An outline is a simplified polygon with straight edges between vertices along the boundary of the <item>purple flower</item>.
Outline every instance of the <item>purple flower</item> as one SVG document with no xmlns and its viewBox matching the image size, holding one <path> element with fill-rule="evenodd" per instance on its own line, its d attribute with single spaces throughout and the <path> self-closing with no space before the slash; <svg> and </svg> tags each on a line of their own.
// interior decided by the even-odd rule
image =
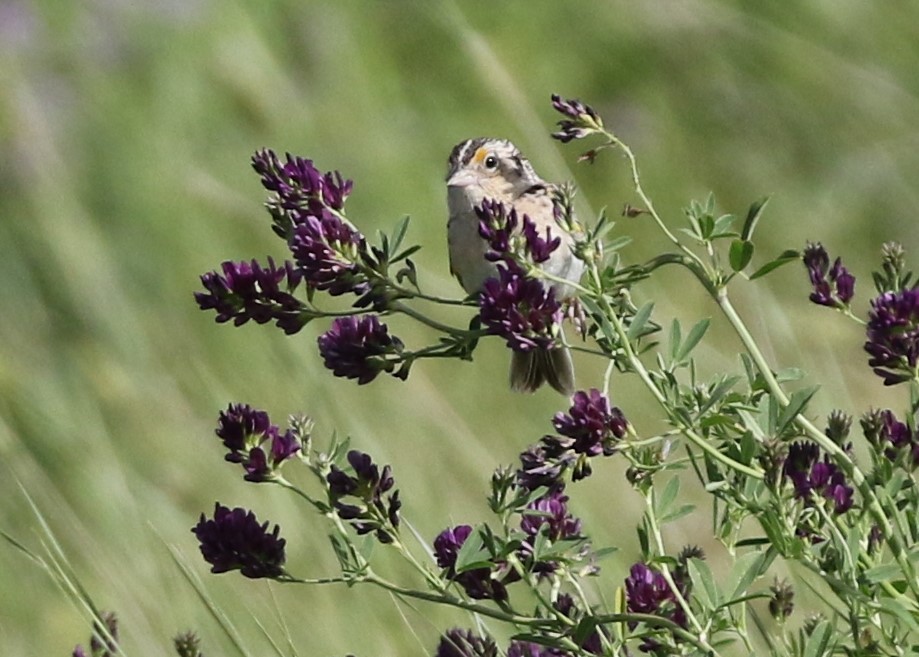
<svg viewBox="0 0 919 657">
<path fill-rule="evenodd" d="M 810 300 L 816 304 L 831 307 L 843 307 L 848 305 L 854 295 L 855 279 L 842 264 L 841 258 L 837 258 L 830 268 L 828 255 L 822 244 L 807 242 L 802 258 L 808 272 L 810 280 L 814 290 L 810 296 Z"/>
<path fill-rule="evenodd" d="M 526 352 L 536 349 L 551 349 L 557 346 L 556 338 L 562 317 L 561 307 L 552 288 L 543 285 L 541 281 L 526 277 L 518 267 L 512 264 L 498 267 L 498 277 L 486 280 L 479 298 L 480 316 L 483 324 L 489 334 L 502 336 L 510 348 L 516 351 Z"/>
<path fill-rule="evenodd" d="M 833 511 L 838 514 L 846 513 L 853 505 L 854 489 L 847 484 L 844 473 L 825 454 L 822 461 L 819 447 L 814 443 L 807 441 L 795 442 L 789 447 L 788 454 L 783 467 L 783 472 L 793 485 L 796 498 L 801 499 L 808 505 L 813 505 L 813 495 L 820 495 L 833 503 Z"/>
<path fill-rule="evenodd" d="M 556 489 L 535 500 L 528 505 L 521 519 L 521 530 L 530 537 L 535 537 L 546 526 L 548 537 L 554 541 L 579 537 L 581 529 L 581 521 L 568 513 L 567 502 L 569 498 L 560 489 Z"/>
<path fill-rule="evenodd" d="M 595 456 L 602 454 L 610 455 L 615 451 L 618 441 L 626 435 L 628 423 L 619 407 L 611 407 L 608 398 L 595 388 L 588 391 L 577 391 L 573 397 L 573 403 L 569 410 L 568 414 L 558 413 L 552 421 L 558 433 L 572 440 L 570 447 L 577 453 Z"/>
<path fill-rule="evenodd" d="M 631 613 L 653 615 L 669 619 L 681 626 L 686 628 L 687 620 L 684 611 L 677 601 L 676 596 L 662 573 L 639 561 L 631 567 L 629 576 L 625 581 L 627 611 Z M 647 639 L 643 644 L 643 649 L 651 648 L 657 643 Z M 688 591 L 680 591 L 685 600 L 688 596 Z M 635 627 L 636 623 L 630 623 L 630 627 Z"/>
<path fill-rule="evenodd" d="M 218 424 L 215 434 L 222 439 L 223 443 L 231 452 L 225 457 L 228 462 L 241 463 L 244 457 L 241 453 L 251 448 L 252 444 L 259 444 L 271 426 L 268 414 L 264 411 L 254 409 L 247 404 L 230 404 L 225 412 L 221 411 L 218 418 Z"/>
<path fill-rule="evenodd" d="M 308 285 L 315 289 L 328 291 L 333 296 L 349 293 L 364 294 L 370 289 L 368 281 L 359 266 L 366 252 L 366 242 L 362 234 L 337 215 L 324 208 L 315 215 L 305 215 L 295 224 L 290 241 L 290 250 Z"/>
<path fill-rule="evenodd" d="M 434 540 L 434 554 L 438 565 L 446 570 L 446 577 L 462 586 L 467 595 L 474 599 L 492 599 L 498 601 L 507 601 L 507 591 L 505 586 L 497 577 L 493 577 L 491 568 L 486 567 L 469 570 L 457 573 L 455 568 L 458 554 L 460 550 L 473 531 L 472 527 L 465 525 L 461 525 L 445 529 Z"/>
<path fill-rule="evenodd" d="M 393 539 L 392 532 L 398 529 L 400 521 L 398 513 L 401 507 L 398 490 L 384 497 L 395 485 L 390 465 L 384 466 L 381 472 L 368 454 L 355 450 L 348 451 L 347 459 L 354 473 L 353 477 L 333 464 L 326 480 L 328 484 L 330 500 L 340 517 L 350 522 L 359 535 L 376 532 L 377 539 L 384 543 L 390 543 Z M 343 498 L 354 498 L 355 504 L 342 502 Z"/>
<path fill-rule="evenodd" d="M 489 250 L 486 254 L 486 258 L 494 262 L 503 261 L 507 262 L 528 258 L 537 264 L 545 262 L 560 245 L 561 237 L 553 237 L 549 225 L 545 230 L 545 239 L 540 235 L 536 224 L 525 213 L 521 220 L 513 207 L 509 207 L 497 200 L 485 199 L 480 206 L 474 207 L 479 220 L 479 234 L 489 245 Z M 522 222 L 522 230 L 518 229 Z"/>
<path fill-rule="evenodd" d="M 269 256 L 267 268 L 262 267 L 257 261 L 235 263 L 228 260 L 221 264 L 222 274 L 214 271 L 203 274 L 200 278 L 206 292 L 195 292 L 195 298 L 201 310 L 215 310 L 217 314 L 216 321 L 221 323 L 233 320 L 234 325 L 239 326 L 251 320 L 261 324 L 274 320 L 277 326 L 289 334 L 297 333 L 307 322 L 302 316 L 303 304 L 291 294 L 302 280 L 301 272 L 287 261 L 279 268 Z"/>
<path fill-rule="evenodd" d="M 552 137 L 564 143 L 577 139 L 580 139 L 603 127 L 602 120 L 594 109 L 578 100 L 574 99 L 562 99 L 559 95 L 553 94 L 551 98 L 553 108 L 567 118 L 558 122 L 560 130 L 552 134 Z"/>
<path fill-rule="evenodd" d="M 561 484 L 561 476 L 572 459 L 559 458 L 563 454 L 556 453 L 552 450 L 546 448 L 551 445 L 540 443 L 535 445 L 528 446 L 526 450 L 520 454 L 521 468 L 517 471 L 516 480 L 518 485 L 529 490 L 534 490 L 541 487 L 555 487 Z"/>
<path fill-rule="evenodd" d="M 459 550 L 472 533 L 472 527 L 468 525 L 461 525 L 443 530 L 436 538 L 434 542 L 434 553 L 438 566 L 447 570 L 453 574 Z"/>
<path fill-rule="evenodd" d="M 870 355 L 869 364 L 877 375 L 882 377 L 885 385 L 892 385 L 909 380 L 917 376 L 917 362 L 919 362 L 919 287 L 898 292 L 887 292 L 872 300 L 867 327 L 867 341 L 864 346 L 865 350 Z"/>
<path fill-rule="evenodd" d="M 919 466 L 919 435 L 911 430 L 907 424 L 898 420 L 892 410 L 872 410 L 862 418 L 861 423 L 864 435 L 871 445 L 891 461 L 896 461 L 901 453 L 907 453 L 907 465 L 912 468 Z"/>
<path fill-rule="evenodd" d="M 207 519 L 202 512 L 199 522 L 192 530 L 199 542 L 202 555 L 211 566 L 211 573 L 222 573 L 239 569 L 244 576 L 251 578 L 277 578 L 284 574 L 283 565 L 285 561 L 285 539 L 279 538 L 279 528 L 277 524 L 269 534 L 267 522 L 260 525 L 254 514 L 242 508 L 230 509 L 216 503 L 213 519 Z"/>
<path fill-rule="evenodd" d="M 301 449 L 300 439 L 295 432 L 288 430 L 282 433 L 278 427 L 270 423 L 267 413 L 242 404 L 230 404 L 225 412 L 221 412 L 218 418 L 218 425 L 215 432 L 229 450 L 225 458 L 228 462 L 241 463 L 246 473 L 245 480 L 255 482 L 264 482 L 273 480 L 284 461 L 292 457 Z M 265 442 L 269 443 L 266 453 Z"/>
<path fill-rule="evenodd" d="M 434 657 L 498 657 L 498 651 L 494 640 L 489 636 L 481 637 L 471 630 L 465 630 L 454 628 L 446 632 L 441 638 Z"/>
<path fill-rule="evenodd" d="M 404 344 L 397 337 L 389 335 L 387 326 L 379 321 L 376 315 L 365 315 L 361 317 L 351 316 L 335 319 L 330 330 L 318 337 L 319 350 L 327 368 L 332 370 L 334 375 L 351 379 L 357 379 L 359 384 L 363 385 L 375 379 L 379 373 L 384 371 L 404 379 L 408 371 L 394 371 Z"/>
<path fill-rule="evenodd" d="M 337 172 L 321 173 L 310 160 L 286 154 L 286 162 L 282 163 L 276 153 L 269 149 L 261 149 L 252 156 L 252 167 L 260 175 L 263 187 L 275 195 L 278 206 L 285 210 L 297 213 L 304 212 L 313 212 L 322 207 L 341 210 L 352 189 L 352 181 L 346 180 Z"/>
</svg>

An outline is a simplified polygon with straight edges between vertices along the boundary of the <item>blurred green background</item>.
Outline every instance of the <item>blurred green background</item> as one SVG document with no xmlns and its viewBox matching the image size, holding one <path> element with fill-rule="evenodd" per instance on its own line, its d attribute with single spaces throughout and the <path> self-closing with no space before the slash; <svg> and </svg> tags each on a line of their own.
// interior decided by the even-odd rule
<svg viewBox="0 0 919 657">
<path fill-rule="evenodd" d="M 268 326 L 221 327 L 193 304 L 199 276 L 225 259 L 284 258 L 284 246 L 272 236 L 249 156 L 263 145 L 303 155 L 356 180 L 348 213 L 368 236 L 411 214 L 410 239 L 425 246 L 416 259 L 426 291 L 451 297 L 461 292 L 447 272 L 443 175 L 451 146 L 472 135 L 507 136 L 516 142 L 547 179 L 577 179 L 587 209 L 636 203 L 621 156 L 606 154 L 593 166 L 575 164 L 580 147 L 552 142 L 551 92 L 592 103 L 638 155 L 646 189 L 673 226 L 681 225 L 683 205 L 714 190 L 722 210 L 740 213 L 759 195 L 773 195 L 758 235 L 755 265 L 782 250 L 819 239 L 859 276 L 856 309 L 865 310 L 880 244 L 898 238 L 911 254 L 919 250 L 914 214 L 919 190 L 919 11 L 904 3 L 704 1 L 556 3 L 427 0 L 423 2 L 53 1 L 0 0 L 0 527 L 40 553 L 44 537 L 19 485 L 33 497 L 79 577 L 100 608 L 118 611 L 128 655 L 168 654 L 171 635 L 195 628 L 208 655 L 236 654 L 169 557 L 167 544 L 186 554 L 255 654 L 270 654 L 255 618 L 279 639 L 285 624 L 300 655 L 431 655 L 441 630 L 471 622 L 455 610 L 397 603 L 378 590 L 268 586 L 233 575 L 209 576 L 189 529 L 215 502 L 246 506 L 283 527 L 292 572 L 308 578 L 337 572 L 322 522 L 279 488 L 245 485 L 212 434 L 218 411 L 234 400 L 265 408 L 277 422 L 300 410 L 316 418 L 319 443 L 334 430 L 394 468 L 408 519 L 429 539 L 448 524 L 483 520 L 489 473 L 550 429 L 549 418 L 566 403 L 550 390 L 525 398 L 506 389 L 507 354 L 499 340 L 484 341 L 473 363 L 420 362 L 405 383 L 386 377 L 364 387 L 331 377 L 315 351 L 321 321 L 291 339 Z M 792 265 L 755 284 L 738 283 L 736 301 L 777 366 L 801 365 L 824 387 L 814 410 L 899 406 L 903 401 L 867 372 L 860 328 L 808 303 L 804 268 Z M 65 655 L 89 635 L 86 618 L 40 569 L 8 545 L 0 549 L 0 651 L 5 655 Z M 638 553 L 633 530 L 640 504 L 624 483 L 622 463 L 611 458 L 575 490 L 574 508 L 599 545 L 621 545 L 620 558 L 607 561 L 599 588 L 609 600 Z M 686 324 L 717 311 L 687 275 L 667 272 L 635 291 L 638 302 L 655 298 L 659 322 L 678 315 Z M 641 432 L 657 429 L 656 412 L 635 380 L 615 378 L 614 399 Z M 616 232 L 637 238 L 624 257 L 636 262 L 667 247 L 642 218 L 619 221 Z M 708 371 L 736 364 L 736 340 L 716 326 L 699 353 Z M 705 509 L 666 536 L 674 553 L 686 542 L 706 543 Z M 433 338 L 427 329 L 395 320 L 393 330 L 413 347 Z M 600 385 L 604 363 L 578 357 L 580 385 Z M 382 570 L 399 576 L 402 570 L 381 551 Z"/>
</svg>

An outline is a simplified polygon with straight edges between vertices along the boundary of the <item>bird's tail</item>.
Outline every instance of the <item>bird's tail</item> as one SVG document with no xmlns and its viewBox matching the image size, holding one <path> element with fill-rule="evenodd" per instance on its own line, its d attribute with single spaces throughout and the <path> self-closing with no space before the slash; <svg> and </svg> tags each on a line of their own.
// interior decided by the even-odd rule
<svg viewBox="0 0 919 657">
<path fill-rule="evenodd" d="M 570 352 L 567 346 L 548 350 L 542 349 L 536 349 L 526 352 L 513 351 L 510 372 L 510 385 L 513 390 L 519 392 L 534 392 L 545 382 L 560 393 L 569 396 L 573 394 L 575 387 L 574 368 Z"/>
</svg>

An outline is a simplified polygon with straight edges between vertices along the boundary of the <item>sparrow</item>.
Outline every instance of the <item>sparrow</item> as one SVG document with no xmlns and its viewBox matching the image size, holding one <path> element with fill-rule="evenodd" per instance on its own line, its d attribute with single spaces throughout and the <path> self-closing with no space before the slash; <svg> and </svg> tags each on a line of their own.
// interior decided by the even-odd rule
<svg viewBox="0 0 919 657">
<path fill-rule="evenodd" d="M 525 156 L 509 140 L 481 137 L 466 140 L 456 145 L 450 154 L 446 179 L 449 216 L 447 227 L 450 269 L 468 295 L 479 293 L 487 279 L 498 276 L 497 264 L 485 258 L 489 245 L 479 232 L 479 219 L 475 209 L 486 200 L 496 201 L 516 210 L 518 217 L 528 216 L 542 235 L 549 228 L 552 236 L 561 238 L 561 244 L 539 268 L 555 278 L 577 283 L 584 270 L 584 263 L 573 252 L 574 238 L 556 219 L 554 196 L 558 187 L 542 179 Z M 545 382 L 562 394 L 571 395 L 574 391 L 574 370 L 570 352 L 564 345 L 555 348 L 513 352 L 510 370 L 510 384 L 513 391 L 533 392 Z M 572 296 L 573 287 L 562 283 L 542 281 L 554 289 L 556 298 L 563 299 Z"/>
</svg>

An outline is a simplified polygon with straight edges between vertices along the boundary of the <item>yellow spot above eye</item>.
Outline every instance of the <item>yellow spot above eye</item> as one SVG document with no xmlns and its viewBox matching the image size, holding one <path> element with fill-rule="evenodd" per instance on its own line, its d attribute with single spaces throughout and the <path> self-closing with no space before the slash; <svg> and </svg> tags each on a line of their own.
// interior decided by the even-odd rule
<svg viewBox="0 0 919 657">
<path fill-rule="evenodd" d="M 480 147 L 475 153 L 472 159 L 476 164 L 481 164 L 488 154 L 488 150 L 484 147 Z"/>
</svg>

